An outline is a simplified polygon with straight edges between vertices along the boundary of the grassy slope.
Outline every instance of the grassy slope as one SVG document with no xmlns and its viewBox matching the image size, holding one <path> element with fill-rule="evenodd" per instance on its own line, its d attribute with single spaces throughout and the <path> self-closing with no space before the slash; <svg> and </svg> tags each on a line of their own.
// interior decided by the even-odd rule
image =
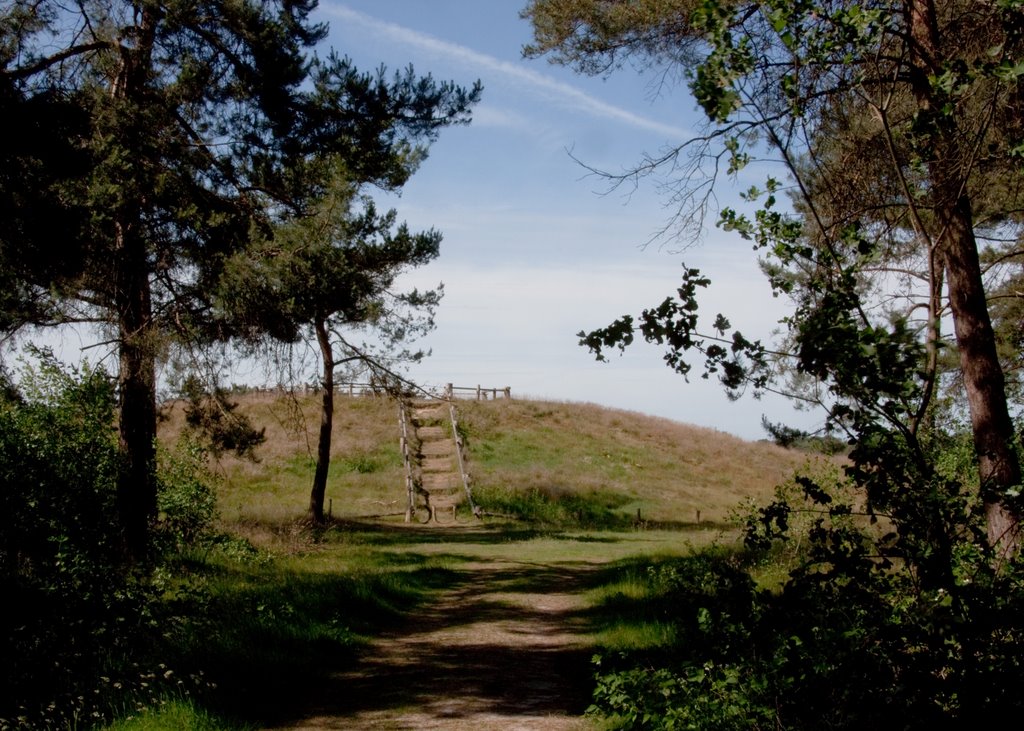
<svg viewBox="0 0 1024 731">
<path fill-rule="evenodd" d="M 608 409 L 589 404 L 511 400 L 459 402 L 460 421 L 468 436 L 469 466 L 475 490 L 484 496 L 490 491 L 534 491 L 553 497 L 581 494 L 627 515 L 658 523 L 687 524 L 695 522 L 699 510 L 702 523 L 723 523 L 745 498 L 763 499 L 809 457 L 765 443 L 748 443 L 730 435 L 631 412 Z M 224 456 L 218 466 L 224 480 L 220 490 L 222 516 L 228 524 L 270 525 L 302 515 L 307 505 L 319 419 L 317 399 L 248 395 L 240 398 L 240 410 L 267 431 L 267 442 L 259 450 L 259 464 Z M 332 463 L 328 487 L 334 517 L 344 518 L 403 513 L 404 507 L 404 478 L 400 454 L 397 408 L 390 399 L 373 397 L 337 398 Z M 181 430 L 181 408 L 173 408 L 163 433 L 172 440 Z"/>
<path fill-rule="evenodd" d="M 396 404 L 384 398 L 338 398 L 336 410 L 332 467 L 328 490 L 336 519 L 393 513 L 386 520 L 342 523 L 316 537 L 297 524 L 307 505 L 319 417 L 317 400 L 251 395 L 240 398 L 240 410 L 267 431 L 257 464 L 225 456 L 218 462 L 220 506 L 225 529 L 271 550 L 252 560 L 212 552 L 177 580 L 198 598 L 172 639 L 168 664 L 185 672 L 202 669 L 218 689 L 137 717 L 118 731 L 158 731 L 181 727 L 246 729 L 305 713 L 309 690 L 351 664 L 364 643 L 446 589 L 453 589 L 473 575 L 466 568 L 478 564 L 512 566 L 528 577 L 548 566 L 572 571 L 607 566 L 594 574 L 589 625 L 595 647 L 648 647 L 669 640 L 662 622 L 653 621 L 630 602 L 647 602 L 647 564 L 685 555 L 719 540 L 730 513 L 744 498 L 763 498 L 807 459 L 806 455 L 660 419 L 583 404 L 522 401 L 459 402 L 460 420 L 467 434 L 471 469 L 477 493 L 533 492 L 554 498 L 581 496 L 583 504 L 603 503 L 631 518 L 639 508 L 645 521 L 659 522 L 665 530 L 602 532 L 539 529 L 533 524 L 487 520 L 482 531 L 469 521 L 442 530 L 402 524 L 405 498 Z M 182 409 L 175 407 L 163 425 L 163 439 L 172 443 L 183 429 Z M 703 524 L 692 525 L 699 509 Z"/>
</svg>

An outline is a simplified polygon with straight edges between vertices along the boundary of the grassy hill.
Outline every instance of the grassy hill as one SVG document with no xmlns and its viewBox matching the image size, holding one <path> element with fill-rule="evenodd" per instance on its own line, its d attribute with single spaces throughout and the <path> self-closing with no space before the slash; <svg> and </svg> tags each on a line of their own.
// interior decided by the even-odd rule
<svg viewBox="0 0 1024 731">
<path fill-rule="evenodd" d="M 596 514 L 631 522 L 639 514 L 645 523 L 684 525 L 698 522 L 717 525 L 728 521 L 731 512 L 747 498 L 764 499 L 799 466 L 806 463 L 809 455 L 768 444 L 747 442 L 727 434 L 654 417 L 587 404 L 500 399 L 496 401 L 459 401 L 458 409 L 465 432 L 474 494 L 492 512 L 527 514 L 536 519 L 597 521 Z M 238 397 L 241 412 L 266 431 L 267 442 L 257 450 L 258 463 L 223 455 L 215 467 L 223 480 L 219 490 L 221 515 L 228 524 L 281 524 L 304 514 L 311 484 L 319 419 L 317 398 L 250 394 Z M 399 446 L 398 410 L 394 401 L 379 397 L 341 397 L 336 402 L 332 463 L 327 494 L 333 517 L 400 516 L 404 510 L 404 476 Z M 183 427 L 182 408 L 174 405 L 164 428 L 164 438 L 173 442 Z"/>
<path fill-rule="evenodd" d="M 161 725 L 122 725 L 119 731 L 165 728 L 254 728 L 323 713 L 321 699 L 345 694 L 321 692 L 339 677 L 359 678 L 381 717 L 422 710 L 422 683 L 394 681 L 409 668 L 435 681 L 438 667 L 459 668 L 467 677 L 503 687 L 500 700 L 536 691 L 508 692 L 501 679 L 507 667 L 549 662 L 552 636 L 576 632 L 566 653 L 580 661 L 570 673 L 541 668 L 536 677 L 574 676 L 581 690 L 580 706 L 585 706 L 591 650 L 640 651 L 670 646 L 677 638 L 666 600 L 658 566 L 672 566 L 736 533 L 726 528 L 732 512 L 747 498 L 763 500 L 811 456 L 645 415 L 586 404 L 512 400 L 458 402 L 477 502 L 493 513 L 523 515 L 525 522 L 486 516 L 481 530 L 472 516 L 444 529 L 403 523 L 405 494 L 397 403 L 384 397 L 341 397 L 336 400 L 333 458 L 327 491 L 336 525 L 323 532 L 303 524 L 312 477 L 319 404 L 316 398 L 250 394 L 238 397 L 239 410 L 267 432 L 256 463 L 225 455 L 215 465 L 224 542 L 184 556 L 184 571 L 174 577 L 173 596 L 183 614 L 160 661 L 180 673 L 202 670 L 212 683 L 201 703 L 186 703 L 186 718 Z M 427 635 L 437 648 L 381 675 L 382 688 L 361 658 L 395 657 L 376 643 L 393 641 L 392 650 L 422 648 Z M 162 424 L 164 442 L 175 443 L 185 424 L 182 404 L 173 404 Z M 776 585 L 778 570 L 758 567 L 757 580 Z M 523 638 L 542 637 L 542 650 L 524 649 Z M 338 707 L 329 725 L 341 727 L 346 710 Z M 509 637 L 509 655 L 494 655 L 503 637 Z M 461 696 L 466 681 L 440 685 Z M 424 631 L 425 620 L 436 619 L 437 633 Z M 484 666 L 476 664 L 484 656 L 504 658 Z M 646 530 L 634 530 L 638 510 Z M 480 727 L 469 720 L 457 728 Z"/>
</svg>

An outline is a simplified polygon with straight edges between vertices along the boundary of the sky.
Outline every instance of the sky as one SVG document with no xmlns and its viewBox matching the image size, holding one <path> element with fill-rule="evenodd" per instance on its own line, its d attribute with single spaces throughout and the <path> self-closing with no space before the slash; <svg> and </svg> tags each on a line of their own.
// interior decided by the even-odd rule
<svg viewBox="0 0 1024 731">
<path fill-rule="evenodd" d="M 414 68 L 418 73 L 468 86 L 480 79 L 484 92 L 468 126 L 445 129 L 399 197 L 377 196 L 415 230 L 434 228 L 443 233 L 440 258 L 407 276 L 407 286 L 432 287 L 443 281 L 445 293 L 433 331 L 419 343 L 433 354 L 408 372 L 421 384 L 510 388 L 514 397 L 597 403 L 715 429 L 750 439 L 765 438 L 761 417 L 811 430 L 820 427 L 821 416 L 797 411 L 782 397 L 728 399 L 716 381 L 701 380 L 696 365 L 688 382 L 663 364 L 658 348 L 640 343 L 600 364 L 578 341 L 577 332 L 603 327 L 619 317 L 657 304 L 676 290 L 683 265 L 700 268 L 713 282 L 700 299 L 709 320 L 720 311 L 749 338 L 769 338 L 786 312 L 786 302 L 773 298 L 749 243 L 708 223 L 697 244 L 656 236 L 671 219 L 668 195 L 655 179 L 609 191 L 607 181 L 589 173 L 586 167 L 617 172 L 693 136 L 702 118 L 683 84 L 668 88 L 662 75 L 626 67 L 605 78 L 586 77 L 542 59 L 523 59 L 522 47 L 532 39 L 529 23 L 518 16 L 526 0 L 323 0 L 314 17 L 330 24 L 325 46 L 351 58 L 362 70 Z M 729 201 L 752 180 L 722 181 L 717 189 L 719 200 Z"/>
<path fill-rule="evenodd" d="M 675 293 L 684 265 L 699 268 L 713 283 L 700 294 L 702 325 L 721 312 L 749 339 L 769 340 L 787 311 L 785 300 L 774 299 L 749 242 L 714 228 L 714 212 L 697 241 L 657 235 L 671 222 L 671 201 L 664 185 L 671 177 L 647 179 L 611 190 L 608 181 L 587 169 L 626 172 L 647 154 L 656 154 L 694 137 L 704 118 L 683 84 L 670 84 L 662 73 L 625 67 L 604 78 L 584 76 L 543 59 L 523 59 L 522 47 L 532 40 L 530 24 L 519 15 L 527 0 L 322 0 L 312 19 L 329 24 L 329 35 L 317 53 L 335 52 L 350 57 L 362 71 L 415 69 L 416 73 L 469 87 L 479 79 L 484 91 L 468 125 L 443 129 L 421 167 L 397 196 L 377 191 L 378 206 L 394 209 L 413 231 L 435 229 L 444 234 L 439 259 L 406 275 L 399 287 L 428 289 L 445 285 L 434 331 L 415 344 L 432 354 L 405 374 L 428 389 L 455 386 L 510 389 L 513 397 L 601 404 L 719 430 L 752 440 L 766 438 L 761 417 L 811 431 L 821 428 L 822 414 L 794 410 L 792 403 L 776 395 L 730 401 L 716 380 L 702 380 L 698 360 L 688 381 L 665 366 L 660 349 L 640 341 L 603 364 L 578 343 L 577 333 L 604 327 L 627 313 L 635 316 Z M 97 358 L 92 335 L 71 330 L 49 343 L 64 358 Z M 738 203 L 737 191 L 762 183 L 769 170 L 750 168 L 737 181 L 719 180 L 714 193 L 722 204 Z M 240 360 L 223 382 L 273 383 L 278 376 Z"/>
</svg>

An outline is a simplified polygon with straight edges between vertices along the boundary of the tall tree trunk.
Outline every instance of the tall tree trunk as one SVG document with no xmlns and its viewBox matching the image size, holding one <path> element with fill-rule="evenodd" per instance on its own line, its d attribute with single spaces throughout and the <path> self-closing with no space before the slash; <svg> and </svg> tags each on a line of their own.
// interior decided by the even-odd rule
<svg viewBox="0 0 1024 731">
<path fill-rule="evenodd" d="M 962 159 L 966 152 L 957 145 L 957 131 L 951 118 L 945 114 L 929 79 L 941 71 L 943 55 L 934 0 L 907 0 L 905 5 L 912 67 L 911 81 L 920 114 L 933 117 L 934 129 L 931 134 L 931 158 L 928 167 L 936 218 L 940 229 L 934 238 L 944 267 L 962 375 L 968 401 L 974 444 L 979 466 L 981 496 L 985 507 L 988 541 L 1000 558 L 1016 554 L 1019 549 L 1019 514 L 1005 502 L 1006 490 L 1020 484 L 1022 472 L 1013 446 L 1013 426 L 1007 404 L 1004 375 L 999 361 L 981 272 L 971 204 L 962 170 L 967 168 Z"/>
<path fill-rule="evenodd" d="M 321 419 L 318 441 L 317 458 L 308 513 L 311 520 L 321 523 L 324 519 L 324 507 L 327 479 L 330 465 L 334 404 L 334 357 L 325 321 L 318 318 L 314 324 L 322 359 L 323 377 L 322 382 L 323 392 L 322 396 Z"/>
<path fill-rule="evenodd" d="M 142 225 L 142 209 L 145 203 L 145 185 L 136 180 L 126 180 L 123 184 L 127 190 L 122 205 L 115 215 L 113 275 L 115 318 L 119 335 L 119 444 L 124 460 L 117 491 L 121 526 L 128 554 L 137 560 L 143 558 L 148 549 L 150 524 L 155 519 L 157 499 L 156 464 L 156 388 L 155 365 L 156 329 L 152 315 L 150 268 L 147 243 Z M 151 65 L 151 55 L 159 14 L 148 7 L 139 16 L 139 32 L 135 45 L 121 45 L 121 60 L 110 87 L 110 95 L 115 104 L 125 103 L 128 109 L 145 105 L 144 94 Z M 123 136 L 133 140 L 140 130 L 134 128 Z"/>
<path fill-rule="evenodd" d="M 949 215 L 942 215 L 945 232 L 942 244 L 954 327 L 960 358 L 960 365 L 967 395 L 975 448 L 978 460 L 989 544 L 1002 556 L 1014 555 L 1019 549 L 1019 515 L 1005 503 L 1005 491 L 1021 483 L 1019 460 L 1013 448 L 1013 425 L 1007 406 L 1004 375 L 999 361 L 982 278 L 969 201 L 963 195 Z"/>
<path fill-rule="evenodd" d="M 118 224 L 115 301 L 120 341 L 118 388 L 119 396 L 119 443 L 125 462 L 118 483 L 118 500 L 120 520 L 128 554 L 140 559 L 147 551 L 149 526 L 156 513 L 155 445 L 156 435 L 156 405 L 154 344 L 150 288 L 145 245 L 135 234 L 134 225 Z"/>
</svg>

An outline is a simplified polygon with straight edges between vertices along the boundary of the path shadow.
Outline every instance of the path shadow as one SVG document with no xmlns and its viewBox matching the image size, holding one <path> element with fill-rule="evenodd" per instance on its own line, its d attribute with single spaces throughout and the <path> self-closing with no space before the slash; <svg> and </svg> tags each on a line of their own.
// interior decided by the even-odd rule
<svg viewBox="0 0 1024 731">
<path fill-rule="evenodd" d="M 629 526 L 618 530 L 578 527 L 571 528 L 486 522 L 470 519 L 454 524 L 420 524 L 390 523 L 370 520 L 336 519 L 322 533 L 323 540 L 358 537 L 359 542 L 367 545 L 400 547 L 409 545 L 462 544 L 497 545 L 543 538 L 567 541 L 612 544 L 629 540 Z M 700 522 L 643 520 L 630 529 L 637 532 L 660 531 L 681 533 L 715 531 L 726 532 L 735 530 L 736 526 L 729 523 L 704 520 Z"/>
<path fill-rule="evenodd" d="M 525 541 L 543 537 L 571 537 L 571 531 L 550 528 L 546 529 L 527 526 L 511 527 L 506 524 L 491 524 L 484 522 L 471 522 L 439 525 L 427 524 L 392 524 L 377 522 L 345 520 L 334 522 L 324 537 L 329 540 L 333 531 L 340 536 L 347 534 L 357 534 L 361 543 L 380 546 L 399 546 L 421 544 L 469 544 L 494 545 Z M 609 541 L 622 540 L 610 535 Z"/>
<path fill-rule="evenodd" d="M 586 563 L 548 565 L 495 561 L 488 566 L 456 571 L 452 588 L 436 604 L 424 607 L 358 654 L 353 664 L 347 663 L 309 687 L 309 691 L 265 719 L 270 728 L 295 727 L 305 719 L 318 718 L 317 728 L 353 728 L 360 718 L 391 717 L 408 708 L 437 723 L 472 717 L 480 713 L 523 717 L 580 716 L 589 704 L 592 690 L 591 652 L 582 641 L 591 621 L 578 601 L 566 601 L 566 596 L 586 591 L 597 572 Z"/>
</svg>

